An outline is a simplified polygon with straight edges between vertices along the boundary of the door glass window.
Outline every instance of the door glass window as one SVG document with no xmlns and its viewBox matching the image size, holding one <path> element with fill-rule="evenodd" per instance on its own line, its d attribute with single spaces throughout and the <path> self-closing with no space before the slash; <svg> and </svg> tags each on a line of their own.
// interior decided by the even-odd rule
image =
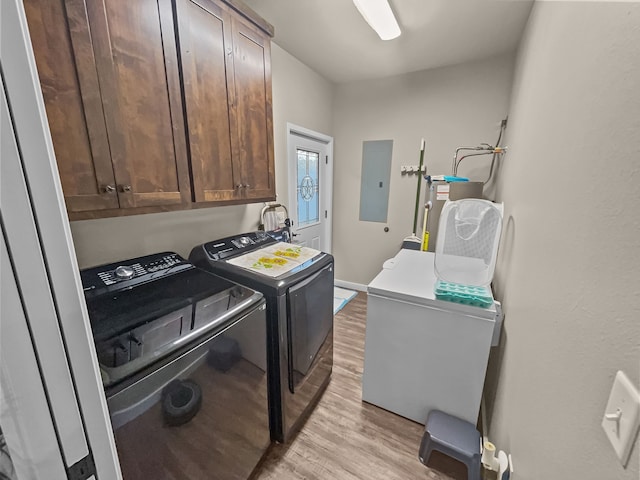
<svg viewBox="0 0 640 480">
<path fill-rule="evenodd" d="M 298 148 L 297 151 L 297 206 L 298 226 L 301 227 L 319 222 L 319 153 L 305 150 Z"/>
</svg>

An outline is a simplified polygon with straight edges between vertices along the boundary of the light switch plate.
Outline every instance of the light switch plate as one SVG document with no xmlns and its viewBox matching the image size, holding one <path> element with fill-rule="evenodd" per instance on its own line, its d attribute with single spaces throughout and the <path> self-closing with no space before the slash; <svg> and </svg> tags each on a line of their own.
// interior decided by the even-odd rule
<svg viewBox="0 0 640 480">
<path fill-rule="evenodd" d="M 640 395 L 634 385 L 622 371 L 618 371 L 615 378 L 602 422 L 602 426 L 623 466 L 626 466 L 635 439 L 640 425 Z"/>
</svg>

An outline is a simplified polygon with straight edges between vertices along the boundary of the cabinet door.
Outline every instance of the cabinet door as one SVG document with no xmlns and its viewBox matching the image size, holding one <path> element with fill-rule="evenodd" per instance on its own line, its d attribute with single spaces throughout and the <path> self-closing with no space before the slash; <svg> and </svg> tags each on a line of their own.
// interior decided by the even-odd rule
<svg viewBox="0 0 640 480">
<path fill-rule="evenodd" d="M 233 91 L 231 35 L 230 19 L 226 11 L 208 0 L 177 0 L 176 5 L 187 129 L 187 134 L 193 179 L 194 196 L 197 202 L 235 200 L 239 193 L 239 167 L 233 165 L 229 109 L 229 90 Z"/>
<path fill-rule="evenodd" d="M 121 207 L 136 207 L 187 203 L 190 199 L 190 191 L 183 121 L 171 0 L 95 0 L 87 3 L 103 105 L 111 150 L 111 154 Z"/>
<path fill-rule="evenodd" d="M 28 22 L 49 124 L 67 209 L 72 212 L 118 208 L 118 198 L 115 191 L 115 184 L 94 59 L 90 31 L 86 18 L 86 12 L 83 0 L 25 0 L 24 4 Z"/>
<path fill-rule="evenodd" d="M 233 19 L 234 69 L 235 88 L 233 109 L 237 121 L 231 126 L 237 130 L 238 143 L 236 155 L 240 162 L 242 184 L 244 197 L 253 201 L 275 199 L 274 161 L 273 140 L 270 47 L 270 39 L 256 28 L 238 19 Z"/>
</svg>

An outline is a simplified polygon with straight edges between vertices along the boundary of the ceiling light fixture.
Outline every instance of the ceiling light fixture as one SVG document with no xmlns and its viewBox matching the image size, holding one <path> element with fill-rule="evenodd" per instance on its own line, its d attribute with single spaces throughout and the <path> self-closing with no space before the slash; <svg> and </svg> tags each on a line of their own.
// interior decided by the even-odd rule
<svg viewBox="0 0 640 480">
<path fill-rule="evenodd" d="M 390 40 L 400 36 L 401 31 L 387 0 L 353 0 L 353 2 L 362 16 L 382 40 Z"/>
</svg>

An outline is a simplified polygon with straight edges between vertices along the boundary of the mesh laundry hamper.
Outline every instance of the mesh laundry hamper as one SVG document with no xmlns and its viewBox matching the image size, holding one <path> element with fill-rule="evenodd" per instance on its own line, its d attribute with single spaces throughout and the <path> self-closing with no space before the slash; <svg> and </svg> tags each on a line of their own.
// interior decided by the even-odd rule
<svg viewBox="0 0 640 480">
<path fill-rule="evenodd" d="M 440 281 L 462 285 L 484 287 L 491 283 L 494 272 L 502 226 L 502 214 L 503 206 L 486 200 L 469 198 L 453 201 L 447 201 L 444 206 L 440 217 L 439 228 L 435 252 L 435 273 Z"/>
</svg>

